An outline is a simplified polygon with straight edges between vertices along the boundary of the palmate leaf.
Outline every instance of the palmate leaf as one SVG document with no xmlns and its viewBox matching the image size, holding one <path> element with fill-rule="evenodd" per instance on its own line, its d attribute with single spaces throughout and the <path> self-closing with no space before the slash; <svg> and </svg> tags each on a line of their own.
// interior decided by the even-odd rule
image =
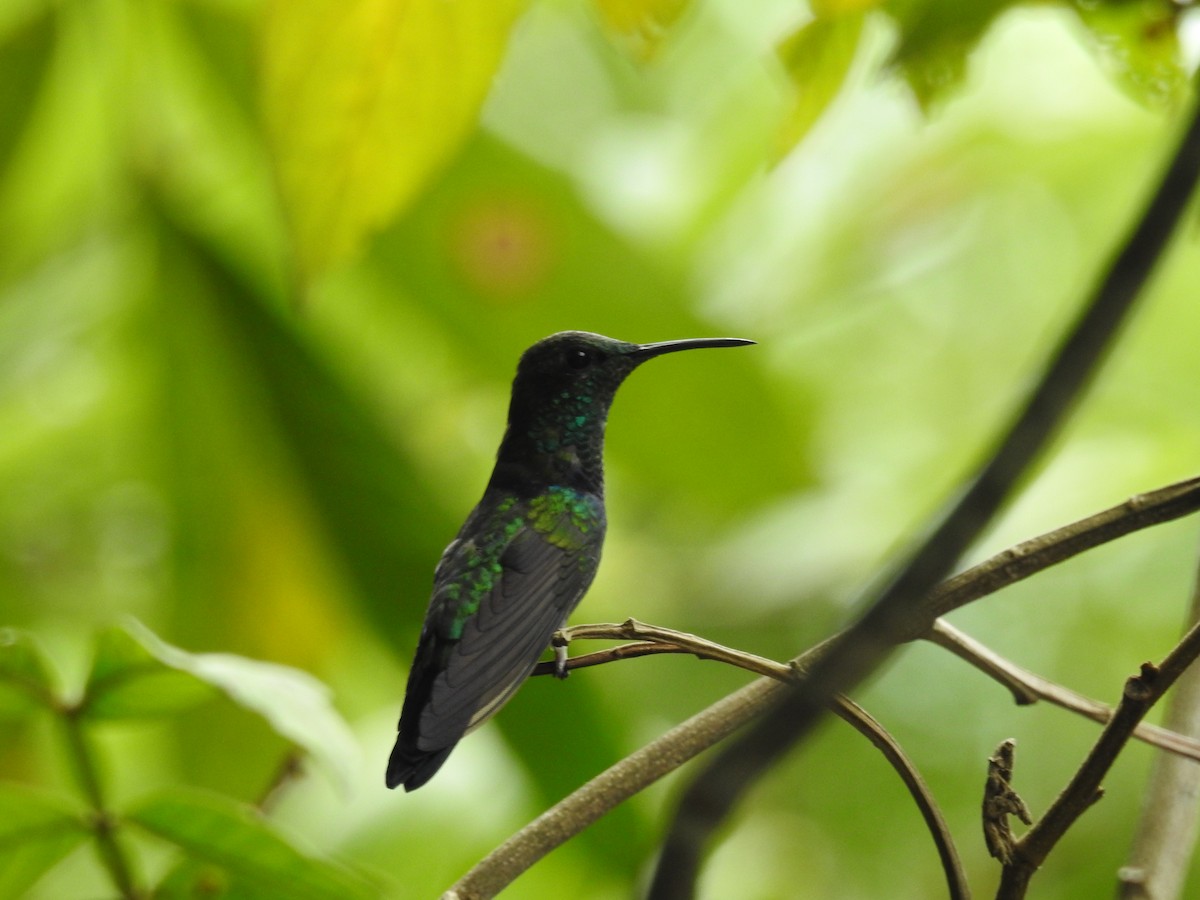
<svg viewBox="0 0 1200 900">
<path fill-rule="evenodd" d="M 263 106 L 269 141 L 302 272 L 309 276 L 352 255 L 366 235 L 390 220 L 457 147 L 472 126 L 501 59 L 513 21 L 524 6 L 523 0 L 444 0 L 434 3 L 396 3 L 377 0 L 315 0 L 301 4 L 277 0 L 266 8 L 262 60 Z"/>
<path fill-rule="evenodd" d="M 44 874 L 86 838 L 89 833 L 81 818 L 56 797 L 23 786 L 0 783 L 0 897 L 19 897 Z"/>
<path fill-rule="evenodd" d="M 197 878 L 231 884 L 231 891 L 223 896 L 275 898 L 284 897 L 294 900 L 353 900 L 378 896 L 372 886 L 341 866 L 303 853 L 286 840 L 268 821 L 251 808 L 217 795 L 196 791 L 174 790 L 155 795 L 127 814 L 125 820 L 177 845 L 187 853 L 190 861 L 202 861 L 218 868 L 219 873 L 192 866 L 173 872 L 160 896 L 196 896 L 192 893 L 178 893 Z"/>
<path fill-rule="evenodd" d="M 21 717 L 40 708 L 52 707 L 56 703 L 54 686 L 47 666 L 39 649 L 28 634 L 14 629 L 0 629 L 0 719 Z"/>
</svg>

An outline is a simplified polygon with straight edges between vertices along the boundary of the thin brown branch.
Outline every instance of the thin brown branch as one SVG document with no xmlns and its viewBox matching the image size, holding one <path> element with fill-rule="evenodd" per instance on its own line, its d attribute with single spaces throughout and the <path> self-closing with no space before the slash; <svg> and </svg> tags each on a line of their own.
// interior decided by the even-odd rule
<svg viewBox="0 0 1200 900">
<path fill-rule="evenodd" d="M 1109 722 L 1114 712 L 1113 708 L 1018 666 L 940 618 L 926 639 L 952 652 L 1010 689 L 1021 705 L 1043 700 L 1102 724 Z M 1170 729 L 1143 722 L 1134 731 L 1135 738 L 1185 759 L 1200 761 L 1200 741 Z"/>
<path fill-rule="evenodd" d="M 1019 900 L 1025 896 L 1031 878 L 1068 829 L 1102 794 L 1101 783 L 1140 721 L 1153 705 L 1200 655 L 1200 624 L 1193 627 L 1159 665 L 1144 663 L 1139 674 L 1128 679 L 1120 702 L 1112 718 L 1067 786 L 1055 800 L 1042 818 L 1015 844 L 1010 863 L 1003 868 L 997 900 Z"/>
<path fill-rule="evenodd" d="M 687 653 L 702 659 L 721 661 L 782 682 L 794 682 L 804 674 L 799 668 L 730 648 L 697 636 L 627 619 L 624 623 L 577 625 L 559 632 L 553 640 L 554 646 L 564 646 L 581 639 L 642 640 L 608 651 L 567 658 L 567 670 L 655 652 Z M 947 825 L 918 770 L 895 740 L 877 720 L 848 698 L 837 697 L 833 704 L 834 711 L 874 745 L 897 772 L 913 798 L 933 838 L 945 874 L 950 900 L 968 900 L 970 893 L 964 872 Z M 459 898 L 492 896 L 485 893 L 468 893 L 480 890 L 475 884 L 491 884 L 490 876 L 481 863 L 445 896 Z M 555 662 L 550 661 L 539 665 L 534 674 L 555 674 Z"/>
<path fill-rule="evenodd" d="M 1197 834 L 1197 799 L 1200 794 L 1200 768 L 1175 756 L 1163 755 L 1157 758 L 1151 775 L 1128 864 L 1118 872 L 1120 900 L 1176 900 L 1180 897 L 1194 852 Z M 1183 674 L 1169 697 L 1165 720 L 1166 727 L 1184 735 L 1200 735 L 1200 667 L 1192 666 Z M 1194 583 L 1187 623 L 1190 628 L 1200 621 L 1200 569 Z"/>
<path fill-rule="evenodd" d="M 1014 546 L 942 582 L 920 601 L 914 614 L 910 615 L 904 629 L 909 640 L 923 635 L 934 620 L 979 598 L 990 594 L 1088 550 L 1147 527 L 1177 519 L 1200 509 L 1200 476 L 1180 481 L 1155 490 L 1133 496 L 1122 503 Z"/>
<path fill-rule="evenodd" d="M 927 786 L 917 770 L 891 735 L 870 714 L 848 698 L 840 696 L 835 699 L 834 712 L 850 724 L 877 747 L 900 776 L 918 808 L 935 843 L 947 882 L 949 900 L 967 900 L 970 896 L 969 886 L 948 827 Z"/>
</svg>

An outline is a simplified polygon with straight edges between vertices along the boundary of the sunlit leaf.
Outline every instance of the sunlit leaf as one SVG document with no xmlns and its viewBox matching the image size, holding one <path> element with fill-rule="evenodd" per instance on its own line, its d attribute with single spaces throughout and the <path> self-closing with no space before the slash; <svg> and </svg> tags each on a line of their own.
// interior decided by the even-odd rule
<svg viewBox="0 0 1200 900">
<path fill-rule="evenodd" d="M 957 0 L 886 0 L 882 7 L 895 19 L 901 32 L 891 63 L 900 69 L 921 105 L 927 108 L 961 82 L 966 70 L 967 61 L 997 15 L 1014 4 L 1016 0 L 977 0 L 971 3 L 962 3 Z"/>
<path fill-rule="evenodd" d="M 397 598 L 419 598 L 413 603 L 423 609 L 430 588 L 432 567 L 459 523 L 447 516 L 437 494 L 377 415 L 344 382 L 329 361 L 307 342 L 299 328 L 272 309 L 272 298 L 234 266 L 208 240 L 165 209 L 161 232 L 164 244 L 163 271 L 170 288 L 166 296 L 183 297 L 198 309 L 172 323 L 182 334 L 172 335 L 181 355 L 195 348 L 192 339 L 198 321 L 214 331 L 219 351 L 259 402 L 255 409 L 294 460 L 296 481 L 314 508 L 325 548 L 341 563 L 359 602 L 381 636 L 410 651 L 419 622 L 397 622 Z M 172 425 L 181 429 L 196 428 L 195 417 L 172 406 Z M 212 511 L 212 492 L 204 490 L 195 499 L 199 511 Z M 245 427 L 236 410 L 226 410 L 230 419 L 216 421 L 226 428 Z M 189 451 L 211 435 L 192 431 Z M 169 304 L 171 315 L 186 312 L 177 300 Z M 182 477 L 182 489 L 194 488 L 195 479 Z M 203 356 L 189 359 L 192 367 L 203 365 Z M 205 396 L 195 389 L 187 397 Z M 421 527 L 412 526 L 417 514 Z"/>
<path fill-rule="evenodd" d="M 85 691 L 85 710 L 88 717 L 109 719 L 157 716 L 184 710 L 215 696 L 214 688 L 190 673 L 164 663 L 123 628 L 114 627 L 106 630 L 98 637 L 92 666 Z"/>
<path fill-rule="evenodd" d="M 54 796 L 17 785 L 0 783 L 0 897 L 19 897 L 46 872 L 87 837 L 88 831 L 79 816 Z"/>
<path fill-rule="evenodd" d="M 886 0 L 810 0 L 810 7 L 814 15 L 819 18 L 831 18 L 863 12 L 881 6 Z"/>
<path fill-rule="evenodd" d="M 671 28 L 686 12 L 690 4 L 689 0 L 594 0 L 604 22 L 609 28 L 622 37 L 638 58 L 648 60 L 654 56 Z"/>
<path fill-rule="evenodd" d="M 471 128 L 500 61 L 513 22 L 524 0 L 443 0 L 439 2 L 397 3 L 386 0 L 317 0 L 301 3 L 273 0 L 266 15 L 262 61 L 263 108 L 281 190 L 302 272 L 309 276 L 352 255 L 367 235 L 391 219 L 453 152 Z"/>
<path fill-rule="evenodd" d="M 286 666 L 220 653 L 192 654 L 166 643 L 140 624 L 134 623 L 129 630 L 153 657 L 168 667 L 186 673 L 218 689 L 234 702 L 261 715 L 277 732 L 303 748 L 341 785 L 348 785 L 359 764 L 359 747 L 349 727 L 332 705 L 328 688 L 308 673 Z"/>
<path fill-rule="evenodd" d="M 1182 63 L 1177 29 L 1183 7 L 1168 0 L 1132 0 L 1098 3 L 1075 0 L 1072 4 L 1092 37 L 1102 63 L 1120 86 L 1141 103 L 1152 106 L 1163 106 L 1179 99 L 1184 94 L 1188 79 Z"/>
<path fill-rule="evenodd" d="M 40 708 L 51 706 L 55 703 L 54 687 L 40 651 L 29 635 L 14 629 L 0 629 L 0 719 L 18 717 Z"/>
<path fill-rule="evenodd" d="M 251 890 L 239 892 L 238 896 L 286 897 L 292 900 L 349 900 L 377 896 L 371 886 L 341 866 L 303 853 L 286 840 L 269 822 L 252 809 L 217 795 L 177 790 L 155 796 L 127 814 L 126 819 L 182 848 L 189 856 L 215 864 L 228 873 L 235 884 L 242 882 Z"/>
<path fill-rule="evenodd" d="M 796 90 L 796 97 L 781 134 L 781 145 L 785 149 L 798 143 L 818 119 L 839 92 L 855 58 L 863 28 L 863 15 L 849 14 L 833 18 L 818 18 L 801 27 L 780 46 L 779 55 Z"/>
</svg>

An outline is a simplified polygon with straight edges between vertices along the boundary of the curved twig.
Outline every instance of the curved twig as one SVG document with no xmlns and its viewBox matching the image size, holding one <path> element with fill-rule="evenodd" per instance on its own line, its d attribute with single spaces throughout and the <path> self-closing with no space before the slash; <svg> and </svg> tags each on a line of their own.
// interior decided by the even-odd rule
<svg viewBox="0 0 1200 900">
<path fill-rule="evenodd" d="M 567 659 L 565 665 L 570 669 L 656 652 L 685 653 L 704 659 L 719 661 L 786 683 L 796 683 L 804 673 L 797 667 L 724 646 L 695 635 L 643 623 L 631 618 L 620 624 L 585 624 L 564 629 L 554 636 L 553 646 L 566 646 L 577 639 L 641 639 L 636 643 L 612 649 L 620 652 L 605 651 Z M 899 775 L 917 806 L 932 836 L 944 871 L 951 900 L 969 900 L 969 887 L 949 829 L 920 773 L 891 734 L 863 708 L 848 698 L 838 696 L 831 704 L 835 713 L 871 742 Z M 448 896 L 460 898 L 490 896 L 471 892 L 473 888 L 463 879 Z M 556 674 L 556 661 L 538 664 L 533 674 Z"/>
</svg>

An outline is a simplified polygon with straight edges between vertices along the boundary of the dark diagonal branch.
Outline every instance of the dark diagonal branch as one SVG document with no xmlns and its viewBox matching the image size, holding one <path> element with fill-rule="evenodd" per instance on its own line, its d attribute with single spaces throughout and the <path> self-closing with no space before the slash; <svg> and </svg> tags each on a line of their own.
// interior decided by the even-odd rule
<svg viewBox="0 0 1200 900">
<path fill-rule="evenodd" d="M 1118 874 L 1120 886 L 1117 896 L 1122 900 L 1177 900 L 1182 894 L 1194 851 L 1197 833 L 1197 797 L 1200 792 L 1200 767 L 1174 756 L 1161 755 L 1155 761 L 1145 796 L 1128 863 Z M 1168 701 L 1165 722 L 1167 727 L 1184 735 L 1200 735 L 1200 667 L 1192 666 L 1180 678 Z M 1194 627 L 1200 620 L 1200 570 L 1197 570 L 1186 627 Z"/>
<path fill-rule="evenodd" d="M 771 710 L 709 762 L 685 790 L 662 851 L 650 895 L 653 900 L 692 897 L 702 855 L 714 830 L 721 825 L 746 791 L 812 728 L 831 696 L 851 689 L 883 663 L 911 627 L 910 609 L 942 580 L 1002 509 L 1029 468 L 1056 435 L 1087 388 L 1178 225 L 1200 175 L 1200 108 L 1196 109 L 1145 211 L 1097 284 L 1079 319 L 1060 344 L 1027 400 L 991 456 L 956 502 L 885 586 L 866 605 L 866 611 L 810 673 L 803 685 L 788 692 Z"/>
</svg>

